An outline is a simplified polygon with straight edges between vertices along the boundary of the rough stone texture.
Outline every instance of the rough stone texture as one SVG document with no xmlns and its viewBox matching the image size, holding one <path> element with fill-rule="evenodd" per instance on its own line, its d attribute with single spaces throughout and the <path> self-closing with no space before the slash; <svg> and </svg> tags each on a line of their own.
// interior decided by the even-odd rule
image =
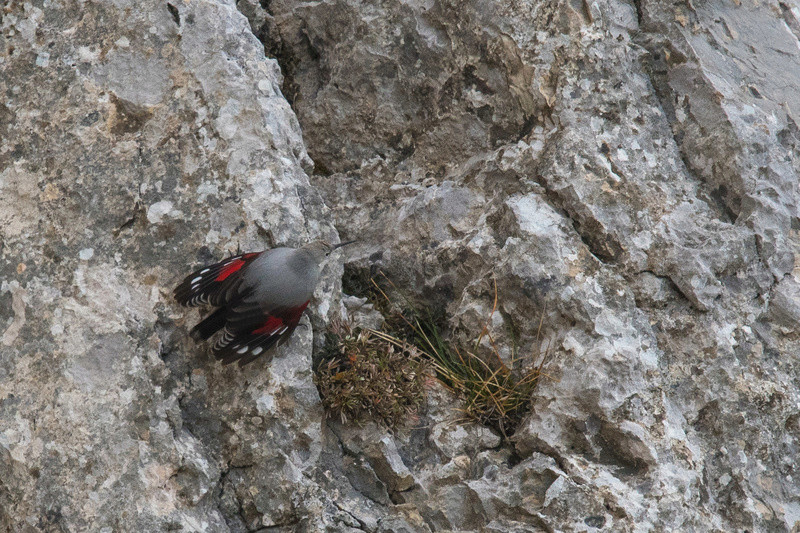
<svg viewBox="0 0 800 533">
<path fill-rule="evenodd" d="M 490 276 L 497 278 L 501 306 L 492 323 L 495 338 L 508 340 L 512 328 L 524 349 L 537 351 L 535 336 L 541 314 L 554 353 L 533 414 L 518 433 L 513 468 L 483 451 L 488 471 L 504 471 L 496 480 L 470 470 L 466 490 L 453 479 L 442 501 L 441 518 L 429 517 L 429 524 L 449 528 L 584 530 L 791 530 L 798 527 L 798 481 L 793 459 L 798 443 L 797 321 L 798 317 L 797 218 L 800 8 L 791 3 L 564 2 L 367 2 L 336 0 L 312 3 L 274 0 L 263 10 L 243 0 L 240 5 L 257 34 L 285 69 L 284 89 L 298 115 L 316 169 L 311 181 L 322 191 L 344 238 L 361 238 L 360 258 L 350 269 L 382 268 L 433 304 L 445 307 L 457 334 L 474 335 L 489 312 L 492 295 Z M 519 502 L 527 477 L 545 486 L 540 497 Z M 555 461 L 547 471 L 528 463 L 541 453 Z M 475 495 L 474 516 L 458 507 Z M 477 459 L 474 451 L 458 456 L 462 465 Z M 459 471 L 454 459 L 436 472 Z M 429 490 L 433 483 L 416 473 L 417 482 Z"/>
<path fill-rule="evenodd" d="M 334 506 L 314 477 L 323 460 L 322 412 L 311 376 L 311 329 L 308 321 L 274 360 L 255 363 L 247 372 L 221 367 L 184 335 L 198 314 L 178 309 L 170 299 L 171 289 L 191 267 L 236 249 L 336 237 L 318 194 L 311 188 L 303 168 L 311 168 L 295 116 L 280 91 L 281 75 L 234 5 L 204 0 L 169 5 L 163 2 L 13 3 L 4 5 L 2 17 L 0 181 L 2 353 L 0 371 L 0 527 L 4 530 L 244 531 L 277 524 L 308 523 L 310 529 L 354 521 Z M 317 316 L 326 316 L 342 269 L 335 266 L 318 293 Z"/>
<path fill-rule="evenodd" d="M 798 226 L 800 6 L 784 2 L 543 1 L 268 1 L 114 2 L 6 2 L 0 11 L 0 435 L 0 527 L 13 531 L 72 530 L 331 531 L 792 531 L 800 526 L 800 480 L 796 465 L 800 434 Z M 490 312 L 495 277 L 501 302 L 489 325 L 504 357 L 537 351 L 548 342 L 552 353 L 533 410 L 509 446 L 490 430 L 458 420 L 455 399 L 432 384 L 426 409 L 409 429 L 393 434 L 373 425 L 359 427 L 325 419 L 311 375 L 312 348 L 327 319 L 343 310 L 338 296 L 342 269 L 334 261 L 324 275 L 311 315 L 284 349 L 244 370 L 220 367 L 185 335 L 198 316 L 172 304 L 169 291 L 189 268 L 233 251 L 337 236 L 361 240 L 348 254 L 351 274 L 382 268 L 401 286 L 446 313 L 456 338 L 474 338 Z M 343 299 L 349 313 L 376 325 L 381 319 L 357 297 Z M 536 341 L 540 317 L 545 341 Z"/>
</svg>

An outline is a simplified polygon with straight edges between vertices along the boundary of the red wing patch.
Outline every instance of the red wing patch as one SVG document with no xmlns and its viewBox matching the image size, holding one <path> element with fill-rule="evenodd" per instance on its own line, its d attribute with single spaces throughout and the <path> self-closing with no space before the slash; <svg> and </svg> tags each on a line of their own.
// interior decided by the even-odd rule
<svg viewBox="0 0 800 533">
<path fill-rule="evenodd" d="M 303 304 L 297 308 L 291 309 L 287 312 L 284 318 L 287 323 L 295 323 L 299 322 L 300 318 L 310 302 L 310 299 Z"/>
<path fill-rule="evenodd" d="M 250 333 L 254 335 L 274 333 L 280 329 L 285 325 L 290 327 L 298 322 L 304 310 L 308 307 L 309 301 L 308 301 L 298 307 L 291 309 L 279 315 L 269 316 L 264 324 Z"/>
<path fill-rule="evenodd" d="M 226 279 L 232 274 L 238 271 L 245 265 L 245 261 L 240 259 L 236 259 L 225 267 L 221 272 L 215 279 L 215 281 L 220 282 Z"/>
<path fill-rule="evenodd" d="M 232 331 L 226 327 L 223 334 L 215 344 L 214 349 L 215 356 L 226 364 L 236 361 L 242 366 L 254 360 L 272 348 L 281 344 L 287 340 L 297 326 L 301 317 L 309 303 L 308 301 L 300 306 L 286 310 L 274 312 L 265 316 L 263 324 L 248 333 L 246 329 L 239 333 Z"/>
<path fill-rule="evenodd" d="M 273 333 L 282 327 L 284 323 L 282 319 L 274 316 L 270 316 L 266 321 L 263 326 L 250 332 L 254 335 L 269 333 Z"/>
<path fill-rule="evenodd" d="M 259 255 L 259 253 L 249 253 L 241 255 L 241 258 L 237 258 L 227 263 L 220 273 L 215 279 L 215 281 L 220 282 L 225 280 L 232 274 L 239 271 L 250 260 Z"/>
<path fill-rule="evenodd" d="M 261 254 L 259 253 L 247 253 L 238 256 L 234 256 L 215 264 L 198 270 L 186 277 L 184 281 L 174 290 L 176 300 L 183 305 L 193 306 L 203 304 L 209 304 L 217 306 L 227 303 L 229 298 L 233 296 L 241 278 L 239 274 L 246 265 Z"/>
</svg>

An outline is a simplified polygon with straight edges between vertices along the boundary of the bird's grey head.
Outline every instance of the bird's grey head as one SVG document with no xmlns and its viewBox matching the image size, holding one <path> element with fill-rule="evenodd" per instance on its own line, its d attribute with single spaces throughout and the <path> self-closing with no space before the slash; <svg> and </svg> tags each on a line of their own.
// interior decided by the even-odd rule
<svg viewBox="0 0 800 533">
<path fill-rule="evenodd" d="M 321 264 L 332 251 L 355 241 L 350 241 L 333 245 L 323 240 L 316 240 L 302 247 L 301 249 L 307 251 L 312 257 L 317 264 Z"/>
</svg>

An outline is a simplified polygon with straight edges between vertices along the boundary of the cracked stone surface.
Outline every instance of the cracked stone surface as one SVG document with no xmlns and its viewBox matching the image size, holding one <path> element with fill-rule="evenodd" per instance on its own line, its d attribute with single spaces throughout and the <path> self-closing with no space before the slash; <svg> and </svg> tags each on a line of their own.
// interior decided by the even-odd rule
<svg viewBox="0 0 800 533">
<path fill-rule="evenodd" d="M 381 269 L 447 312 L 454 331 L 468 337 L 481 328 L 492 302 L 491 277 L 496 278 L 501 302 L 491 333 L 507 347 L 511 329 L 523 350 L 536 350 L 539 317 L 555 353 L 536 399 L 535 410 L 517 434 L 513 468 L 496 459 L 483 459 L 506 473 L 500 482 L 470 471 L 466 485 L 478 493 L 473 516 L 444 502 L 435 527 L 552 530 L 791 530 L 798 526 L 798 479 L 791 458 L 797 445 L 798 374 L 793 326 L 797 324 L 797 206 L 800 10 L 783 2 L 680 4 L 643 0 L 636 2 L 367 2 L 336 0 L 311 3 L 275 0 L 262 9 L 244 0 L 238 2 L 268 52 L 279 59 L 286 75 L 283 87 L 303 127 L 307 149 L 316 165 L 312 183 L 321 190 L 343 237 L 361 239 L 360 258 L 348 267 L 354 270 Z M 519 502 L 526 475 L 545 485 L 541 498 Z M 549 477 L 525 464 L 538 453 L 556 460 Z M 450 485 L 441 502 L 469 501 L 471 492 Z M 437 472 L 460 472 L 457 464 L 475 463 L 475 451 L 450 461 Z M 437 451 L 444 452 L 455 431 L 438 432 Z M 418 483 L 428 491 L 433 484 L 417 473 Z M 477 434 L 457 439 L 476 443 Z"/>
<path fill-rule="evenodd" d="M 12 531 L 493 531 L 792 531 L 800 527 L 800 480 L 795 460 L 800 446 L 800 271 L 797 267 L 800 82 L 800 7 L 790 2 L 541 1 L 243 0 L 41 2 L 12 0 L 0 9 L 0 415 L 0 528 Z M 233 252 L 335 237 L 358 238 L 344 268 L 353 275 L 382 269 L 399 285 L 446 314 L 454 338 L 474 339 L 492 308 L 494 278 L 500 301 L 489 327 L 504 359 L 550 347 L 551 354 L 530 414 L 508 444 L 488 428 L 460 420 L 457 400 L 432 382 L 424 411 L 403 431 L 340 423 L 325 416 L 312 380 L 311 360 L 329 318 L 345 311 L 374 326 L 382 319 L 358 294 L 341 296 L 342 264 L 329 263 L 309 314 L 290 342 L 273 356 L 243 369 L 220 366 L 186 335 L 199 316 L 172 303 L 170 290 L 191 268 Z"/>
</svg>

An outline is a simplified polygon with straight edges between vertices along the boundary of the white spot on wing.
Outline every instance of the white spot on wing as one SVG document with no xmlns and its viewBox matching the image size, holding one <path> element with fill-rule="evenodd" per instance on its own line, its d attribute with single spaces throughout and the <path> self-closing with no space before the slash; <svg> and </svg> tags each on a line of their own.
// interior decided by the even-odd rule
<svg viewBox="0 0 800 533">
<path fill-rule="evenodd" d="M 264 349 L 260 346 L 253 350 L 253 355 L 257 355 L 261 353 L 263 350 Z"/>
<path fill-rule="evenodd" d="M 243 346 L 243 347 L 237 350 L 236 349 L 236 353 L 241 354 L 243 354 L 248 351 L 248 350 L 247 346 Z"/>
<path fill-rule="evenodd" d="M 208 272 L 211 269 L 207 268 L 204 268 L 206 269 L 201 270 L 200 274 L 204 274 Z"/>
<path fill-rule="evenodd" d="M 194 278 L 191 283 L 193 284 L 198 283 L 201 279 L 202 281 L 202 276 L 197 276 L 199 277 Z"/>
</svg>

